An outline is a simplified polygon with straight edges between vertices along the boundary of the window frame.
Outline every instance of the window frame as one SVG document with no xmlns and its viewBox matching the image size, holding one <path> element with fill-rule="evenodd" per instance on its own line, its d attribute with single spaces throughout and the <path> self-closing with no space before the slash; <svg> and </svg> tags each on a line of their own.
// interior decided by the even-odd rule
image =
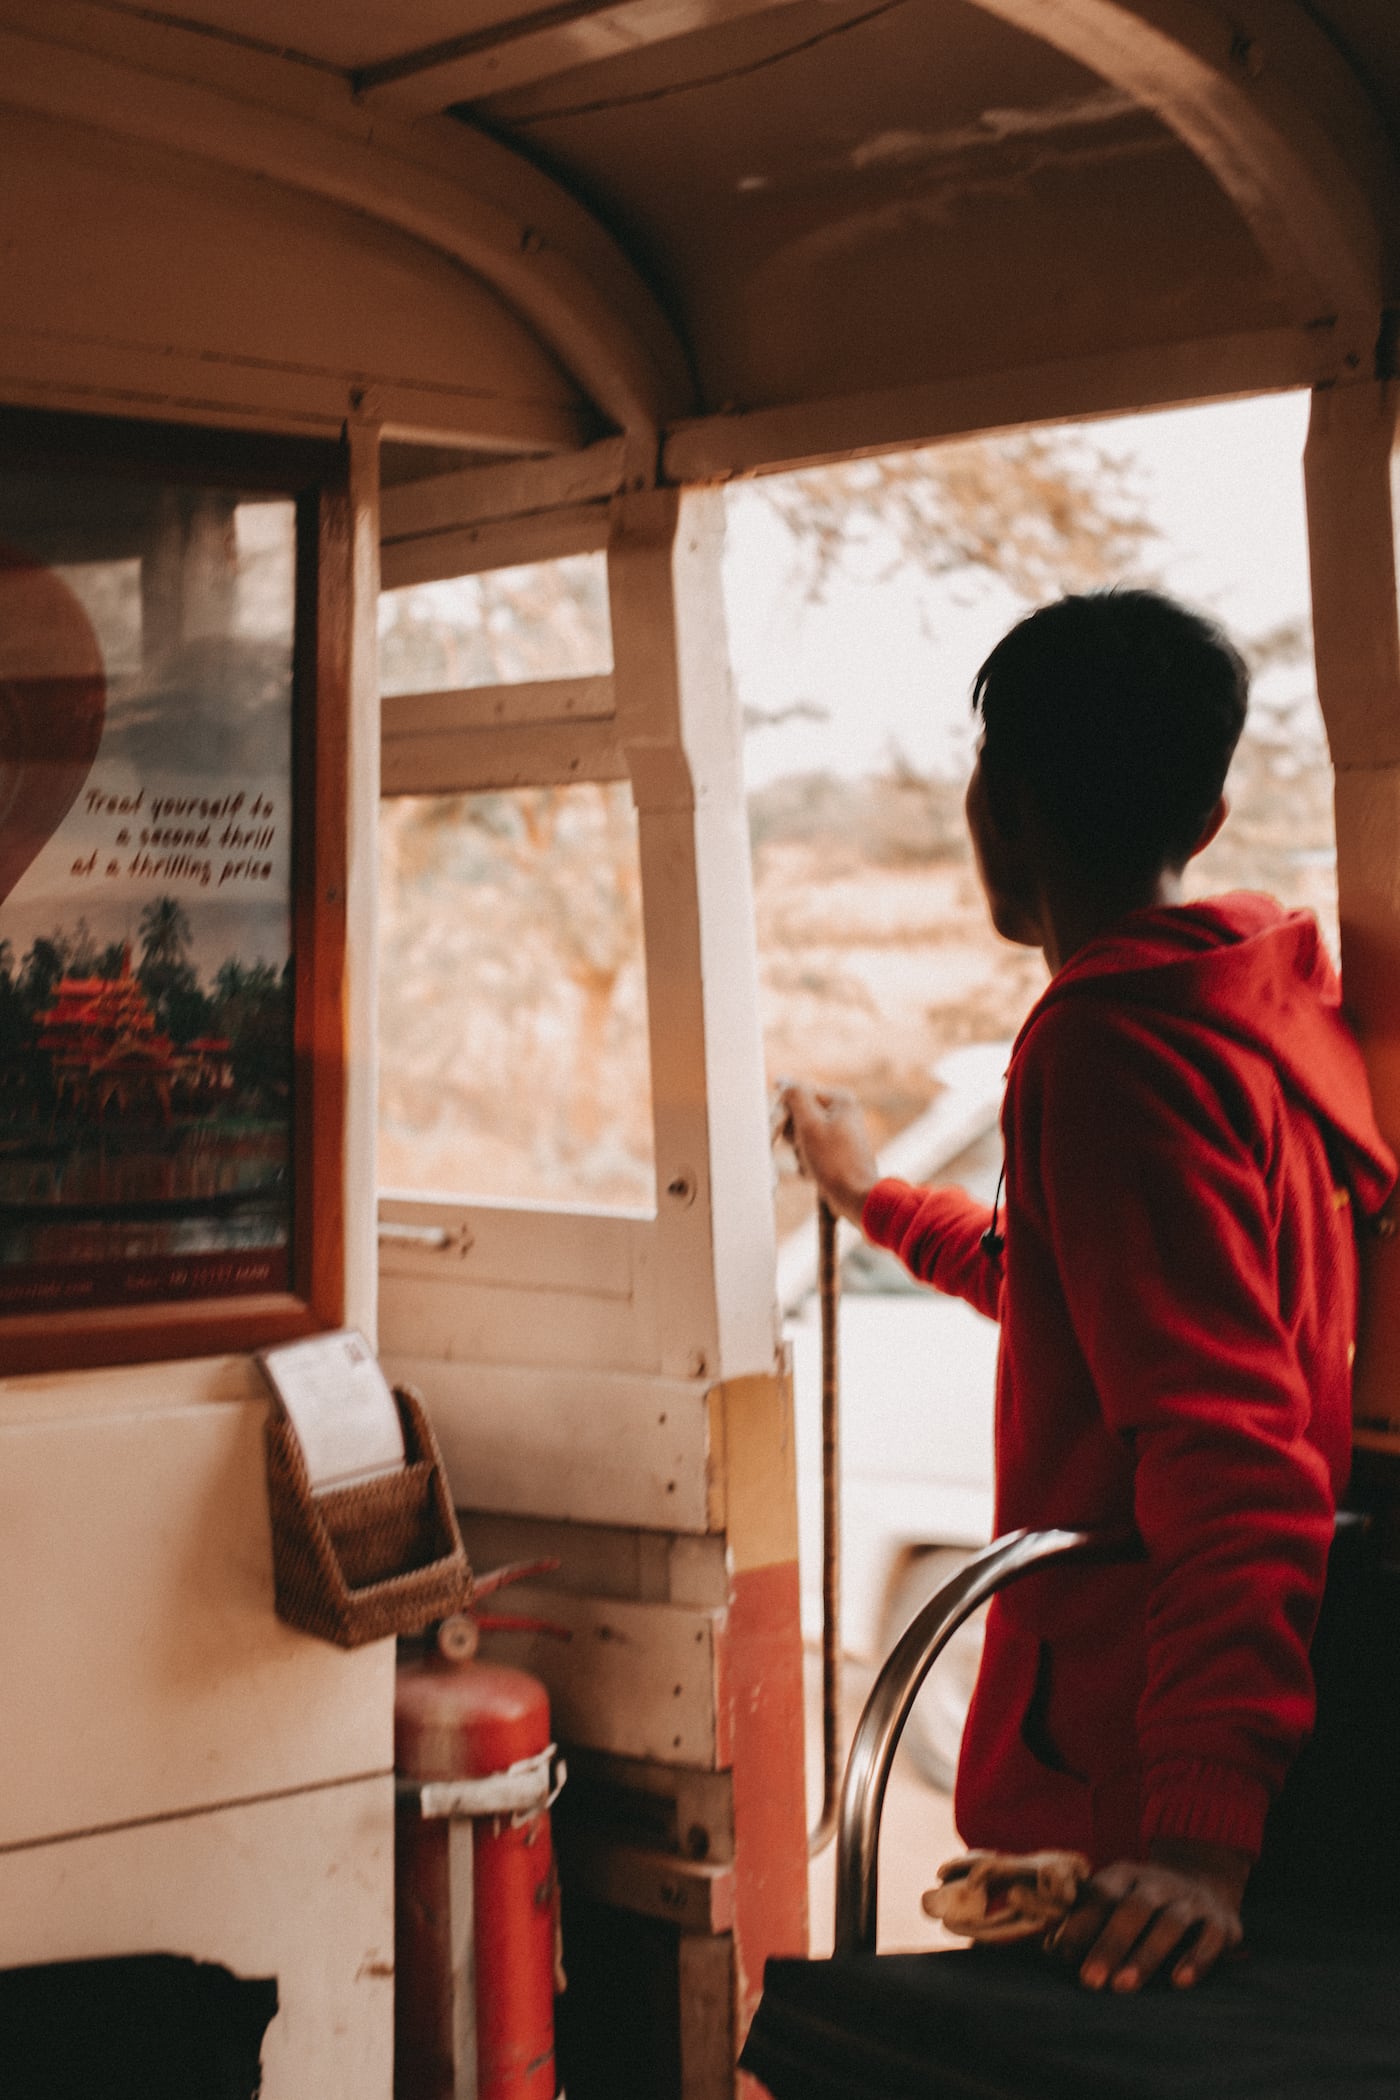
<svg viewBox="0 0 1400 2100">
<path fill-rule="evenodd" d="M 291 950 L 293 965 L 292 1191 L 288 1288 L 236 1296 L 171 1298 L 133 1304 L 0 1315 L 0 1376 L 244 1352 L 343 1323 L 345 1304 L 346 980 L 350 681 L 354 600 L 349 447 L 331 442 L 17 409 L 0 409 L 0 471 L 79 471 L 132 480 L 167 480 L 293 500 L 296 507 L 296 559 L 292 686 Z"/>
</svg>

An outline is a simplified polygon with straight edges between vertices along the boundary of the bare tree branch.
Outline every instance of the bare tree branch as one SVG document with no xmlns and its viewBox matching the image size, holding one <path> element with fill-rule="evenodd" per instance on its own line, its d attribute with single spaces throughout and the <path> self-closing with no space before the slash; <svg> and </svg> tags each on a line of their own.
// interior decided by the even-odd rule
<svg viewBox="0 0 1400 2100">
<path fill-rule="evenodd" d="M 821 600 L 838 574 L 873 565 L 873 581 L 905 568 L 931 578 L 999 576 L 1025 602 L 1133 577 L 1147 581 L 1144 561 L 1156 531 L 1145 516 L 1134 461 L 1115 456 L 1075 430 L 1030 431 L 804 470 L 756 484 L 762 498 L 786 525 L 795 543 L 795 577 L 811 600 Z"/>
</svg>

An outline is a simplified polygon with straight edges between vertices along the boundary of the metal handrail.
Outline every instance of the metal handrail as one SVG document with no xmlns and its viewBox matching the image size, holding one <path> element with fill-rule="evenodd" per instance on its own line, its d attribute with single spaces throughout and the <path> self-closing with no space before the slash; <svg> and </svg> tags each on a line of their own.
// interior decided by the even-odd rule
<svg viewBox="0 0 1400 2100">
<path fill-rule="evenodd" d="M 1050 1562 L 1069 1560 L 1115 1560 L 1141 1557 L 1138 1540 L 1074 1530 L 1020 1530 L 993 1541 L 939 1588 L 908 1626 L 880 1670 L 859 1720 L 848 1758 L 838 1813 L 835 1903 L 835 1948 L 837 1952 L 875 1952 L 878 1884 L 878 1843 L 886 1788 L 899 1739 L 926 1675 L 959 1626 L 997 1591 Z"/>
</svg>

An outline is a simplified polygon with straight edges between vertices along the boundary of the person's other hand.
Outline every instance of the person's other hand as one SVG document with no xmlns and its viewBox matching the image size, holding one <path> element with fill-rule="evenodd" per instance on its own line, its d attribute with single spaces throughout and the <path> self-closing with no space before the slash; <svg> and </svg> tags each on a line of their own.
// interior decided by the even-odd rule
<svg viewBox="0 0 1400 2100">
<path fill-rule="evenodd" d="M 1239 1908 L 1249 1868 L 1248 1858 L 1219 1847 L 1163 1840 L 1154 1845 L 1151 1861 L 1121 1861 L 1095 1875 L 1086 1885 L 1076 1907 L 1050 1942 L 1051 1950 L 1062 1959 L 1079 1965 L 1080 1980 L 1090 1989 L 1138 1990 L 1169 1963 L 1172 1984 L 1187 1989 L 1201 1980 L 1225 1952 L 1240 1945 L 1243 1935 Z"/>
<path fill-rule="evenodd" d="M 791 1082 L 781 1088 L 780 1103 L 785 1116 L 784 1133 L 792 1144 L 802 1172 L 814 1180 L 830 1207 L 859 1227 L 866 1198 L 880 1174 L 860 1108 L 852 1095 L 841 1089 L 822 1089 Z"/>
</svg>

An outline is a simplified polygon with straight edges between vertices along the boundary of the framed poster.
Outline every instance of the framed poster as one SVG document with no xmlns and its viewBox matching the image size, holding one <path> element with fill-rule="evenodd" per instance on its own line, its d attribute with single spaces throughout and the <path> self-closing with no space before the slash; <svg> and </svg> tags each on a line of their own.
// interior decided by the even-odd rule
<svg viewBox="0 0 1400 2100">
<path fill-rule="evenodd" d="M 0 1372 L 255 1346 L 339 1320 L 334 1261 L 314 1224 L 338 1236 L 339 1069 L 338 958 L 343 952 L 344 779 L 323 772 L 325 757 L 342 751 L 347 648 L 335 631 L 349 604 L 343 461 L 338 448 L 18 414 L 0 416 Z"/>
</svg>

